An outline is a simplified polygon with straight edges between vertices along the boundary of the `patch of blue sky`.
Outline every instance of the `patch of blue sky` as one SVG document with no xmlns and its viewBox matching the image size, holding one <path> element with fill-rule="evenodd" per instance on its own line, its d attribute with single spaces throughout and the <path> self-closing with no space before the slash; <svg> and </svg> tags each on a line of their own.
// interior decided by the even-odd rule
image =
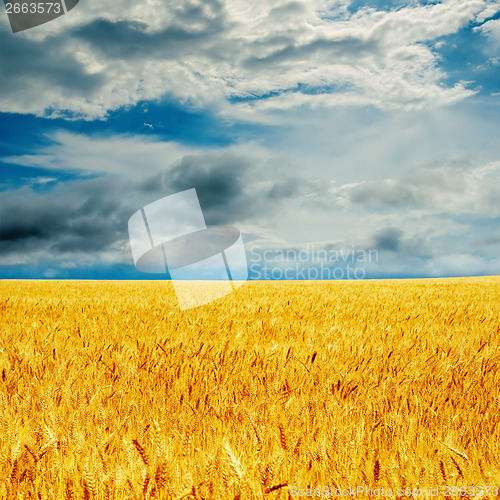
<svg viewBox="0 0 500 500">
<path fill-rule="evenodd" d="M 59 182 L 66 182 L 74 180 L 78 180 L 91 178 L 91 176 L 82 176 L 77 173 L 59 171 L 55 172 L 46 168 L 29 167 L 6 162 L 0 159 L 0 171 L 1 175 L 0 188 L 0 192 L 5 191 L 18 189 L 24 186 L 30 187 L 33 191 L 41 194 L 51 191 L 54 186 Z"/>
<path fill-rule="evenodd" d="M 352 0 L 346 9 L 351 13 L 355 13 L 363 9 L 373 9 L 379 11 L 395 11 L 405 7 L 432 5 L 442 2 L 438 0 L 395 0 Z"/>
<path fill-rule="evenodd" d="M 113 111 L 109 111 L 106 119 L 89 121 L 83 120 L 70 121 L 66 120 L 54 120 L 56 127 L 62 129 L 62 121 L 66 130 L 78 133 L 89 134 L 97 133 L 103 134 L 152 135 L 164 140 L 174 141 L 187 146 L 208 147 L 212 146 L 217 147 L 231 144 L 238 136 L 251 132 L 250 127 L 230 124 L 214 115 L 210 110 L 199 109 L 166 99 L 151 101 L 141 101 L 132 106 L 125 106 Z"/>
<path fill-rule="evenodd" d="M 430 5 L 442 2 L 438 0 L 360 0 L 352 0 L 347 6 L 345 11 L 333 10 L 327 10 L 322 12 L 321 18 L 327 20 L 336 20 L 340 18 L 345 18 L 346 14 L 351 15 L 364 10 L 371 10 L 387 12 L 396 11 L 402 8 L 408 7 Z"/>
<path fill-rule="evenodd" d="M 354 86 L 348 83 L 340 83 L 338 84 L 332 83 L 325 85 L 312 85 L 300 82 L 292 88 L 282 89 L 270 91 L 260 94 L 251 93 L 241 96 L 232 96 L 228 99 L 230 103 L 234 104 L 268 99 L 286 94 L 301 93 L 307 95 L 313 95 L 330 94 L 336 92 L 344 92 L 347 90 L 354 88 Z"/>
<path fill-rule="evenodd" d="M 239 141 L 242 136 L 247 141 L 273 136 L 270 127 L 258 124 L 230 123 L 216 116 L 209 110 L 198 110 L 165 100 L 163 101 L 142 101 L 133 106 L 126 106 L 114 111 L 110 111 L 105 119 L 99 120 L 48 118 L 17 114 L 0 113 L 0 168 L 2 180 L 0 184 L 0 191 L 7 189 L 15 189 L 28 184 L 36 191 L 46 191 L 57 181 L 65 181 L 83 178 L 77 173 L 59 171 L 55 172 L 34 166 L 26 167 L 8 161 L 7 157 L 34 154 L 52 143 L 51 135 L 62 130 L 77 134 L 92 136 L 134 135 L 151 136 L 157 140 L 174 141 L 184 146 L 210 148 L 226 147 Z M 55 181 L 46 181 L 50 178 Z"/>
<path fill-rule="evenodd" d="M 304 83 L 298 83 L 295 91 L 308 95 L 314 95 L 329 94 L 337 92 L 344 92 L 349 90 L 354 89 L 354 85 L 348 83 L 348 82 L 338 83 L 339 84 L 332 83 L 325 85 L 317 85 L 317 86 Z"/>
<path fill-rule="evenodd" d="M 145 274 L 137 271 L 135 267 L 129 263 L 95 263 L 91 266 L 83 265 L 76 261 L 71 260 L 63 263 L 59 262 L 45 262 L 34 264 L 27 264 L 0 266 L 0 279 L 49 279 L 53 278 L 60 279 L 106 280 L 163 280 L 167 279 L 167 274 Z"/>
<path fill-rule="evenodd" d="M 242 136 L 249 137 L 256 137 L 267 131 L 267 127 L 262 125 L 239 123 L 231 123 L 217 116 L 209 110 L 191 108 L 179 103 L 167 100 L 160 101 L 142 101 L 132 106 L 125 106 L 113 111 L 109 111 L 106 119 L 96 120 L 33 117 L 34 115 L 0 114 L 0 156 L 25 153 L 47 144 L 49 132 L 60 130 L 90 135 L 98 134 L 154 135 L 163 140 L 174 141 L 187 146 L 206 147 L 216 147 L 229 145 Z"/>
<path fill-rule="evenodd" d="M 277 90 L 274 90 L 259 94 L 255 93 L 249 92 L 243 95 L 232 95 L 227 99 L 229 103 L 234 104 L 242 103 L 261 100 L 267 99 L 279 96 L 283 94 L 289 93 L 293 91 L 292 89 L 281 89 Z"/>
<path fill-rule="evenodd" d="M 49 120 L 28 115 L 0 113 L 0 170 L 1 176 L 0 191 L 19 188 L 23 186 L 29 186 L 36 191 L 47 191 L 58 181 L 67 181 L 81 178 L 80 175 L 70 172 L 54 171 L 34 166 L 29 167 L 10 162 L 6 158 L 32 154 L 42 148 L 51 144 L 50 132 L 61 128 L 63 120 Z"/>
<path fill-rule="evenodd" d="M 469 82 L 467 87 L 477 91 L 479 95 L 490 95 L 500 91 L 500 65 L 498 59 L 499 54 L 496 54 L 496 61 L 491 49 L 491 42 L 479 28 L 482 23 L 471 22 L 455 33 L 438 38 L 426 44 L 431 47 L 438 56 L 439 67 L 447 74 L 442 83 L 452 85 L 457 82 L 462 81 Z M 500 18 L 500 12 L 489 18 L 483 22 Z"/>
</svg>

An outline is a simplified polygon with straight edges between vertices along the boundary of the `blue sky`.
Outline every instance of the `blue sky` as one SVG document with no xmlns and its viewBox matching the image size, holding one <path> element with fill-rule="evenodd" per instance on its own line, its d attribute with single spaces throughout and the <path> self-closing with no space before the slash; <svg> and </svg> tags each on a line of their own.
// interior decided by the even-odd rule
<svg viewBox="0 0 500 500">
<path fill-rule="evenodd" d="M 409 1 L 273 0 L 262 6 L 246 0 L 170 1 L 138 7 L 136 1 L 81 2 L 64 16 L 29 30 L 12 34 L 5 10 L 0 16 L 0 278 L 163 279 L 162 275 L 144 275 L 135 269 L 128 239 L 127 219 L 142 206 L 175 192 L 196 187 L 207 224 L 237 226 L 243 235 L 252 279 L 313 278 L 320 269 L 324 277 L 347 278 L 351 272 L 365 278 L 500 275 L 500 1 L 479 0 Z"/>
</svg>

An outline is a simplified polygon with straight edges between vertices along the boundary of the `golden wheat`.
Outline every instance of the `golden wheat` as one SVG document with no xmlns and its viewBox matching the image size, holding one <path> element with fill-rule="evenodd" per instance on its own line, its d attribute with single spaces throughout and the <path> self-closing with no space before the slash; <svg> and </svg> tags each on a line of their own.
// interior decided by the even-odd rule
<svg viewBox="0 0 500 500">
<path fill-rule="evenodd" d="M 292 488 L 350 487 L 421 488 L 441 486 L 499 486 L 500 415 L 500 277 L 460 279 L 363 281 L 349 282 L 250 282 L 219 301 L 183 312 L 178 310 L 171 282 L 0 281 L 0 498 L 75 499 L 274 499 L 291 497 Z"/>
</svg>

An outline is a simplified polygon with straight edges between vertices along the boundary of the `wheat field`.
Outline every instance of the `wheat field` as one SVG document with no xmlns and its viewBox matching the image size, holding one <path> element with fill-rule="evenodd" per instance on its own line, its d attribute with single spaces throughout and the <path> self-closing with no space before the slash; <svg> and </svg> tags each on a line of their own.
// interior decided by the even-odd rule
<svg viewBox="0 0 500 500">
<path fill-rule="evenodd" d="M 422 490 L 440 486 L 439 498 L 462 487 L 461 498 L 481 495 L 491 499 L 500 494 L 500 277 L 457 279 L 308 282 L 250 282 L 219 301 L 180 312 L 170 281 L 0 281 L 0 499 L 297 499 L 327 486 L 332 496 L 349 487 L 420 489 L 412 498 L 437 498 Z"/>
</svg>

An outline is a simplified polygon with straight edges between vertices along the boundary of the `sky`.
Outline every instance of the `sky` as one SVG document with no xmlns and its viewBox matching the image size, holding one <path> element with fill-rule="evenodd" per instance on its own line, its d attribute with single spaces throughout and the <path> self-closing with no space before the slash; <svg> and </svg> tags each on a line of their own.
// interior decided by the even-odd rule
<svg viewBox="0 0 500 500">
<path fill-rule="evenodd" d="M 47 23 L 13 34 L 4 8 L 0 12 L 0 278 L 85 279 L 164 279 L 161 275 L 142 273 L 135 268 L 129 241 L 128 220 L 139 209 L 166 196 L 195 187 L 207 226 L 232 226 L 240 230 L 246 251 L 250 279 L 318 279 L 405 278 L 500 275 L 500 0 L 387 1 L 331 0 L 266 1 L 234 0 L 175 1 L 81 0 L 70 12 Z"/>
</svg>

